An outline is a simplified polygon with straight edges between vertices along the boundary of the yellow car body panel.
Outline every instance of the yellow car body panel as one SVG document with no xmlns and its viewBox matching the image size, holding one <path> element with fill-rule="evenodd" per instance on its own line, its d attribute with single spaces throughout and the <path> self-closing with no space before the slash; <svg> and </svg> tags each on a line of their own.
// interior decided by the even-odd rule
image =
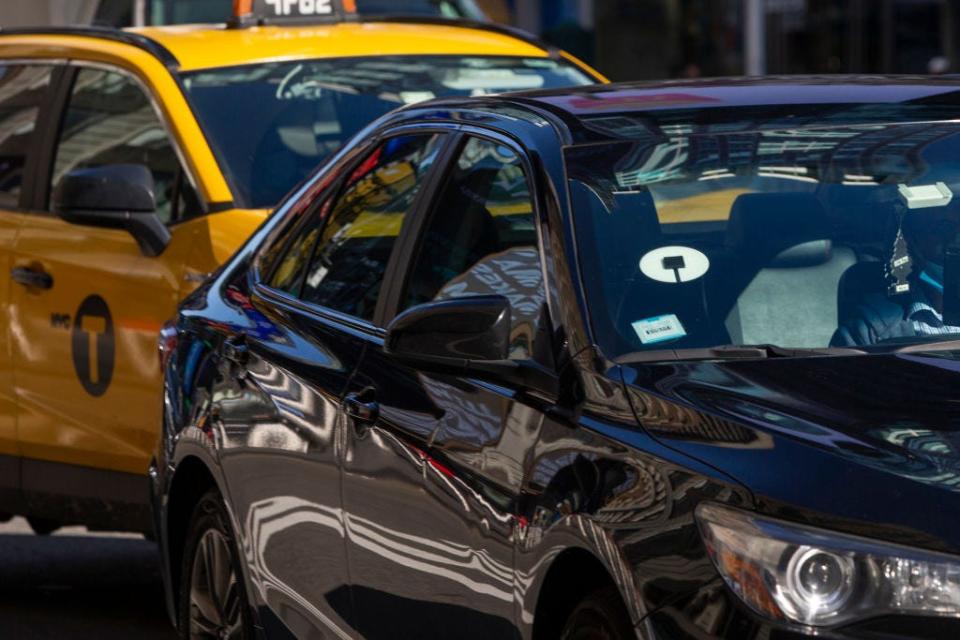
<svg viewBox="0 0 960 640">
<path fill-rule="evenodd" d="M 0 455 L 15 456 L 19 453 L 16 428 L 17 406 L 14 390 L 11 341 L 2 338 L 10 335 L 9 314 L 0 313 Z M 12 268 L 11 257 L 19 221 L 9 215 L 4 211 L 0 211 L 0 274 L 9 274 Z M 0 277 L 0 300 L 8 300 L 11 289 L 11 280 L 6 277 Z M 8 483 L 16 482 L 16 478 L 8 478 Z M 0 483 L 4 478 L 0 477 Z"/>
<path fill-rule="evenodd" d="M 180 61 L 180 68 L 185 71 L 238 65 L 252 62 L 344 57 L 399 55 L 471 55 L 544 57 L 548 54 L 539 47 L 510 36 L 490 31 L 453 26 L 425 24 L 347 22 L 315 26 L 269 26 L 244 29 L 211 28 L 201 25 L 136 29 L 132 31 L 148 36 L 169 49 Z"/>
<path fill-rule="evenodd" d="M 156 338 L 162 323 L 179 300 L 179 285 L 192 243 L 185 236 L 194 233 L 186 225 L 173 229 L 174 238 L 160 260 L 146 258 L 126 231 L 71 225 L 54 216 L 33 216 L 21 223 L 13 266 L 41 265 L 53 278 L 54 286 L 43 292 L 17 286 L 12 292 L 10 310 L 19 416 L 18 427 L 21 456 L 142 474 L 156 440 L 155 421 L 160 419 L 160 381 L 156 353 Z M 111 380 L 101 379 L 103 350 L 95 342 L 112 330 L 113 364 Z M 96 311 L 81 313 L 82 305 L 93 296 L 104 301 L 110 315 Z M 85 378 L 93 385 L 107 385 L 102 393 L 94 396 L 80 381 Z M 86 363 L 78 362 L 78 349 L 86 350 Z M 90 246 L 97 247 L 97 261 L 90 261 Z M 63 324 L 50 321 L 57 314 L 64 318 Z"/>
<path fill-rule="evenodd" d="M 52 276 L 53 287 L 41 290 L 0 277 L 0 300 L 9 301 L 8 313 L 0 315 L 0 356 L 0 455 L 129 474 L 146 474 L 162 418 L 162 388 L 156 343 L 161 324 L 174 314 L 178 301 L 235 252 L 268 215 L 268 211 L 234 208 L 234 194 L 175 73 L 272 61 L 390 55 L 454 55 L 547 57 L 549 53 L 532 43 L 491 30 L 446 25 L 361 22 L 323 25 L 228 29 L 222 26 L 180 26 L 134 30 L 166 48 L 179 62 L 174 70 L 152 53 L 130 42 L 83 33 L 0 33 L 0 61 L 43 62 L 119 70 L 133 76 L 147 93 L 176 146 L 192 184 L 213 212 L 171 226 L 172 240 L 160 256 L 146 257 L 127 231 L 71 224 L 47 212 L 0 209 L 0 270 L 39 269 Z M 0 486 L 15 484 L 20 479 L 0 464 Z M 600 81 L 601 75 L 565 53 L 564 57 Z"/>
</svg>

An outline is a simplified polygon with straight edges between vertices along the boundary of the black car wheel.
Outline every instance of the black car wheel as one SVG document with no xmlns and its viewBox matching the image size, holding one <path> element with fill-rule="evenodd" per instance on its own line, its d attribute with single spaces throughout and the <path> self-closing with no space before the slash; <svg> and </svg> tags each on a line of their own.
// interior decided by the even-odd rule
<svg viewBox="0 0 960 640">
<path fill-rule="evenodd" d="M 246 595 L 239 566 L 239 561 L 225 508 L 218 493 L 212 490 L 202 498 L 194 510 L 188 531 L 181 582 L 179 618 L 181 637 L 190 640 L 225 640 L 229 639 L 246 640 L 253 637 Z"/>
<path fill-rule="evenodd" d="M 568 619 L 561 635 L 562 640 L 627 640 L 636 638 L 629 616 L 615 587 L 610 586 L 599 590 L 582 600 L 575 608 Z"/>
</svg>

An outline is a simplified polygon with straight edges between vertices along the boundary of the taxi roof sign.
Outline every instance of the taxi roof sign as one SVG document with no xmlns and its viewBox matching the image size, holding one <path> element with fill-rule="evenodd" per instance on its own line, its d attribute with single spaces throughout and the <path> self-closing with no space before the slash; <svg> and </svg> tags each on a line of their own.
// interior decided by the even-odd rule
<svg viewBox="0 0 960 640">
<path fill-rule="evenodd" d="M 461 0 L 452 4 L 444 3 L 444 8 L 430 0 L 394 0 L 387 2 L 380 0 L 234 0 L 230 26 L 241 27 L 257 25 L 336 22 L 371 17 L 443 18 L 450 19 L 465 18 L 482 19 L 486 18 L 471 0 Z"/>
<path fill-rule="evenodd" d="M 314 22 L 332 20 L 343 20 L 356 15 L 356 0 L 234 0 L 232 26 L 245 26 L 294 22 Z"/>
</svg>

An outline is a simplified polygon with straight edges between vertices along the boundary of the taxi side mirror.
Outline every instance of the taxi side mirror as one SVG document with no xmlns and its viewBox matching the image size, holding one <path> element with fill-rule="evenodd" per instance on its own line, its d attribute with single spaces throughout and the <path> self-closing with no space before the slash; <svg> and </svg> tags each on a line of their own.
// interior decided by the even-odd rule
<svg viewBox="0 0 960 640">
<path fill-rule="evenodd" d="M 60 217 L 69 223 L 96 227 L 125 229 L 134 237 L 144 256 L 156 256 L 163 252 L 171 238 L 169 231 L 156 213 L 155 184 L 151 172 L 144 165 L 118 164 L 75 170 L 67 173 L 60 181 L 53 195 L 53 209 Z"/>
</svg>

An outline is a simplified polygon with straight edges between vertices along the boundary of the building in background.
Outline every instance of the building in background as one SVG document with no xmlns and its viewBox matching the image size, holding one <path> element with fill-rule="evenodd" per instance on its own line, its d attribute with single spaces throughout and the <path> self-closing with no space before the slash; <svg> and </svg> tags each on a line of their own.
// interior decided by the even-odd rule
<svg viewBox="0 0 960 640">
<path fill-rule="evenodd" d="M 860 73 L 916 73 L 960 71 L 960 0 L 493 0 L 489 4 L 506 4 L 513 22 L 575 52 L 614 79 L 655 78 L 701 75 Z M 751 10 L 758 16 L 756 30 L 749 30 Z"/>
<path fill-rule="evenodd" d="M 361 4 L 392 9 L 404 1 L 417 8 L 477 17 L 481 12 L 494 21 L 520 26 L 578 55 L 615 80 L 764 73 L 915 73 L 960 71 L 960 0 L 357 0 Z M 0 25 L 101 23 L 118 25 L 221 21 L 232 7 L 232 0 L 3 0 Z"/>
</svg>

